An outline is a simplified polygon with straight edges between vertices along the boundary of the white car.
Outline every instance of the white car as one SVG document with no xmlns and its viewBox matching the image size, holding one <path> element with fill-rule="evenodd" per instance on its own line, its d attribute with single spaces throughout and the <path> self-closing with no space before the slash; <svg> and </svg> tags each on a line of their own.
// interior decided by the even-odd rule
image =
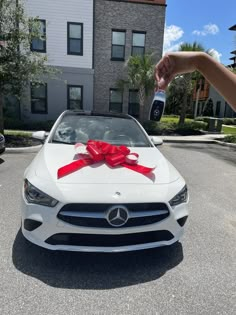
<svg viewBox="0 0 236 315">
<path fill-rule="evenodd" d="M 55 123 L 48 136 L 44 131 L 35 132 L 34 137 L 45 140 L 43 147 L 26 170 L 24 176 L 24 185 L 22 193 L 22 232 L 26 239 L 33 243 L 48 249 L 55 250 L 83 251 L 92 252 L 117 252 L 138 250 L 170 245 L 178 241 L 183 233 L 184 225 L 188 216 L 187 204 L 188 198 L 186 183 L 180 174 L 160 152 L 154 144 L 159 138 L 149 137 L 141 125 L 132 117 L 128 115 L 110 113 L 106 114 L 91 112 L 65 111 Z M 118 152 L 109 159 L 105 153 L 99 153 L 103 160 L 92 157 L 89 143 L 93 145 L 106 145 Z M 121 149 L 126 152 L 124 159 L 118 166 L 111 165 L 111 160 L 115 160 L 119 154 Z"/>
</svg>

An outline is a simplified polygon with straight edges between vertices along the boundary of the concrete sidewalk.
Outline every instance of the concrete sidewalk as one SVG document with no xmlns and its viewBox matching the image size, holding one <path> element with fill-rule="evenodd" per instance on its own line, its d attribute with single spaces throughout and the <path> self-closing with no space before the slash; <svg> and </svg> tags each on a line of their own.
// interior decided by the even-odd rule
<svg viewBox="0 0 236 315">
<path fill-rule="evenodd" d="M 160 137 L 164 142 L 183 143 L 183 142 L 188 143 L 215 143 L 216 139 L 219 140 L 223 140 L 225 136 L 226 135 L 218 134 L 208 134 L 204 135 L 200 135 L 184 136 L 160 136 Z"/>
<path fill-rule="evenodd" d="M 226 135 L 218 134 L 205 134 L 207 135 L 189 136 L 160 136 L 164 143 L 194 143 L 217 144 L 223 146 L 232 148 L 236 150 L 236 144 L 223 142 L 223 140 Z"/>
</svg>

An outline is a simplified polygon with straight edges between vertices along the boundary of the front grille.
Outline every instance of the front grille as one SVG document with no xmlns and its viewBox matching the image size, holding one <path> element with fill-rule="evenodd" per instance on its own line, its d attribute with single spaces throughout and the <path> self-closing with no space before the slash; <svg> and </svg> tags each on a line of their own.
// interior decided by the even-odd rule
<svg viewBox="0 0 236 315">
<path fill-rule="evenodd" d="M 73 225 L 85 227 L 108 228 L 112 228 L 106 219 L 107 213 L 112 206 L 116 206 L 113 204 L 66 204 L 60 211 L 57 216 L 60 220 L 68 223 Z M 121 204 L 128 209 L 129 215 L 130 216 L 127 222 L 121 227 L 134 227 L 152 224 L 159 222 L 165 219 L 169 216 L 169 210 L 166 204 L 162 203 L 132 203 L 128 204 Z M 112 227 L 114 228 L 118 228 L 120 227 Z"/>
<path fill-rule="evenodd" d="M 116 204 L 102 203 L 101 204 L 97 203 L 78 203 L 74 204 L 67 204 L 61 208 L 60 213 L 61 211 L 66 212 L 74 211 L 83 212 L 104 212 L 108 211 L 110 207 L 116 205 Z M 126 203 L 121 205 L 123 206 L 127 207 L 129 211 L 136 211 L 136 212 L 156 210 L 168 210 L 167 204 L 163 203 Z M 118 207 L 118 205 L 122 204 L 117 204 Z"/>
<path fill-rule="evenodd" d="M 66 233 L 56 234 L 52 236 L 45 241 L 47 244 L 54 245 L 60 245 L 83 246 L 108 247 L 129 246 L 156 242 L 165 241 L 169 241 L 175 237 L 168 231 L 162 230 L 164 231 L 156 231 L 139 233 L 116 235 L 101 235 L 95 234 L 97 235 L 85 234 L 74 234 Z"/>
</svg>

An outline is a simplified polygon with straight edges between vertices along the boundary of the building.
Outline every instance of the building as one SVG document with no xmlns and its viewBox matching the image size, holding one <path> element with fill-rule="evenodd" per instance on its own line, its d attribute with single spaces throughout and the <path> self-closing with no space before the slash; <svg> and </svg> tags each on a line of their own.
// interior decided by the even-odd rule
<svg viewBox="0 0 236 315">
<path fill-rule="evenodd" d="M 222 118 L 224 117 L 231 118 L 236 117 L 236 113 L 228 104 L 225 100 L 206 80 L 202 79 L 196 84 L 196 85 L 194 89 L 193 96 L 193 101 L 196 103 L 194 104 L 198 103 L 197 115 L 199 116 L 204 115 L 204 111 L 209 102 L 213 105 L 212 111 L 212 115 L 216 117 Z M 227 67 L 236 68 L 236 50 L 235 50 L 230 53 L 233 54 L 233 57 L 229 58 L 233 62 Z M 236 31 L 236 24 L 229 28 L 229 30 L 234 31 Z M 198 92 L 198 90 L 199 86 L 200 88 Z"/>
<path fill-rule="evenodd" d="M 214 104 L 214 110 L 216 117 L 226 117 L 231 118 L 236 117 L 236 112 L 232 109 L 221 95 L 212 87 L 210 89 L 209 98 L 213 100 Z M 235 50 L 230 53 L 234 55 L 234 56 L 229 59 L 233 61 L 232 62 L 228 67 L 235 68 L 236 66 L 236 50 Z M 236 31 L 236 25 L 233 25 L 233 26 L 229 28 L 229 30 L 234 31 Z"/>
<path fill-rule="evenodd" d="M 232 67 L 232 68 L 236 68 L 236 50 L 235 50 L 230 53 L 234 55 L 229 59 L 232 60 L 232 64 L 228 65 Z M 236 31 L 236 24 L 232 26 L 229 28 L 229 30 L 234 31 Z"/>
<path fill-rule="evenodd" d="M 165 0 L 101 0 L 95 2 L 95 27 L 94 50 L 94 108 L 97 110 L 114 111 L 128 113 L 136 117 L 139 117 L 139 112 L 138 95 L 137 91 L 126 88 L 123 90 L 117 88 L 117 81 L 120 79 L 125 79 L 125 63 L 131 55 L 138 54 L 143 54 L 146 52 L 155 52 L 155 60 L 158 61 L 162 57 L 165 16 L 166 4 Z"/>
<path fill-rule="evenodd" d="M 8 97 L 6 108 L 11 117 L 19 117 L 25 121 L 42 121 L 55 120 L 61 112 L 67 109 L 75 109 L 113 111 L 128 113 L 138 117 L 140 109 L 136 90 L 125 90 L 121 93 L 116 87 L 116 80 L 124 76 L 124 65 L 131 54 L 143 54 L 147 52 L 155 52 L 155 58 L 157 62 L 162 56 L 166 0 L 56 0 L 52 1 L 44 0 L 24 0 L 27 15 L 37 17 L 41 30 L 42 40 L 33 40 L 30 49 L 43 55 L 47 55 L 48 65 L 58 68 L 57 80 L 45 78 L 45 85 L 36 88 L 32 81 L 19 105 L 14 98 Z"/>
<path fill-rule="evenodd" d="M 94 0 L 68 0 L 70 1 L 56 0 L 51 1 L 45 0 L 26 0 L 25 3 L 27 14 L 38 18 L 41 28 L 42 36 L 47 40 L 33 40 L 31 46 L 31 50 L 48 55 L 48 65 L 56 67 L 60 71 L 56 80 L 46 80 L 46 85 L 36 88 L 31 84 L 24 100 L 21 105 L 21 117 L 25 120 L 37 120 L 41 121 L 48 120 L 54 120 L 63 111 L 68 108 L 75 109 L 83 108 L 90 111 L 93 107 L 93 82 L 94 76 L 93 61 L 94 5 Z"/>
<path fill-rule="evenodd" d="M 213 86 L 210 85 L 208 81 L 207 81 L 203 78 L 195 85 L 193 93 L 193 98 L 194 110 L 196 110 L 196 115 L 194 116 L 209 116 L 209 114 L 206 115 L 205 113 L 211 113 L 210 116 L 221 118 L 222 118 L 226 117 L 231 118 L 235 117 L 236 114 L 221 95 L 215 90 Z M 195 109 L 196 103 L 197 105 L 197 109 Z M 212 106 L 209 109 L 208 106 Z"/>
</svg>

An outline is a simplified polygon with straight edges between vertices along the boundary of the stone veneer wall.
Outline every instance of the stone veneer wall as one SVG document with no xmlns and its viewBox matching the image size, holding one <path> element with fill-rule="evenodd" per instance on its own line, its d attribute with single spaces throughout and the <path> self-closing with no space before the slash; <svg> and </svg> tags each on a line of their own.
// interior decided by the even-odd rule
<svg viewBox="0 0 236 315">
<path fill-rule="evenodd" d="M 95 1 L 95 26 L 94 49 L 94 109 L 101 111 L 109 111 L 109 88 L 116 88 L 116 81 L 121 78 L 125 78 L 124 69 L 125 61 L 111 61 L 112 29 L 117 29 L 126 30 L 125 60 L 127 60 L 131 54 L 132 42 L 132 31 L 146 31 L 146 35 L 145 52 L 151 51 L 155 53 L 155 61 L 157 61 L 162 57 L 165 16 L 166 5 L 161 5 L 141 4 L 141 3 L 105 0 Z M 123 96 L 123 112 L 128 113 L 128 89 L 125 89 Z"/>
</svg>

